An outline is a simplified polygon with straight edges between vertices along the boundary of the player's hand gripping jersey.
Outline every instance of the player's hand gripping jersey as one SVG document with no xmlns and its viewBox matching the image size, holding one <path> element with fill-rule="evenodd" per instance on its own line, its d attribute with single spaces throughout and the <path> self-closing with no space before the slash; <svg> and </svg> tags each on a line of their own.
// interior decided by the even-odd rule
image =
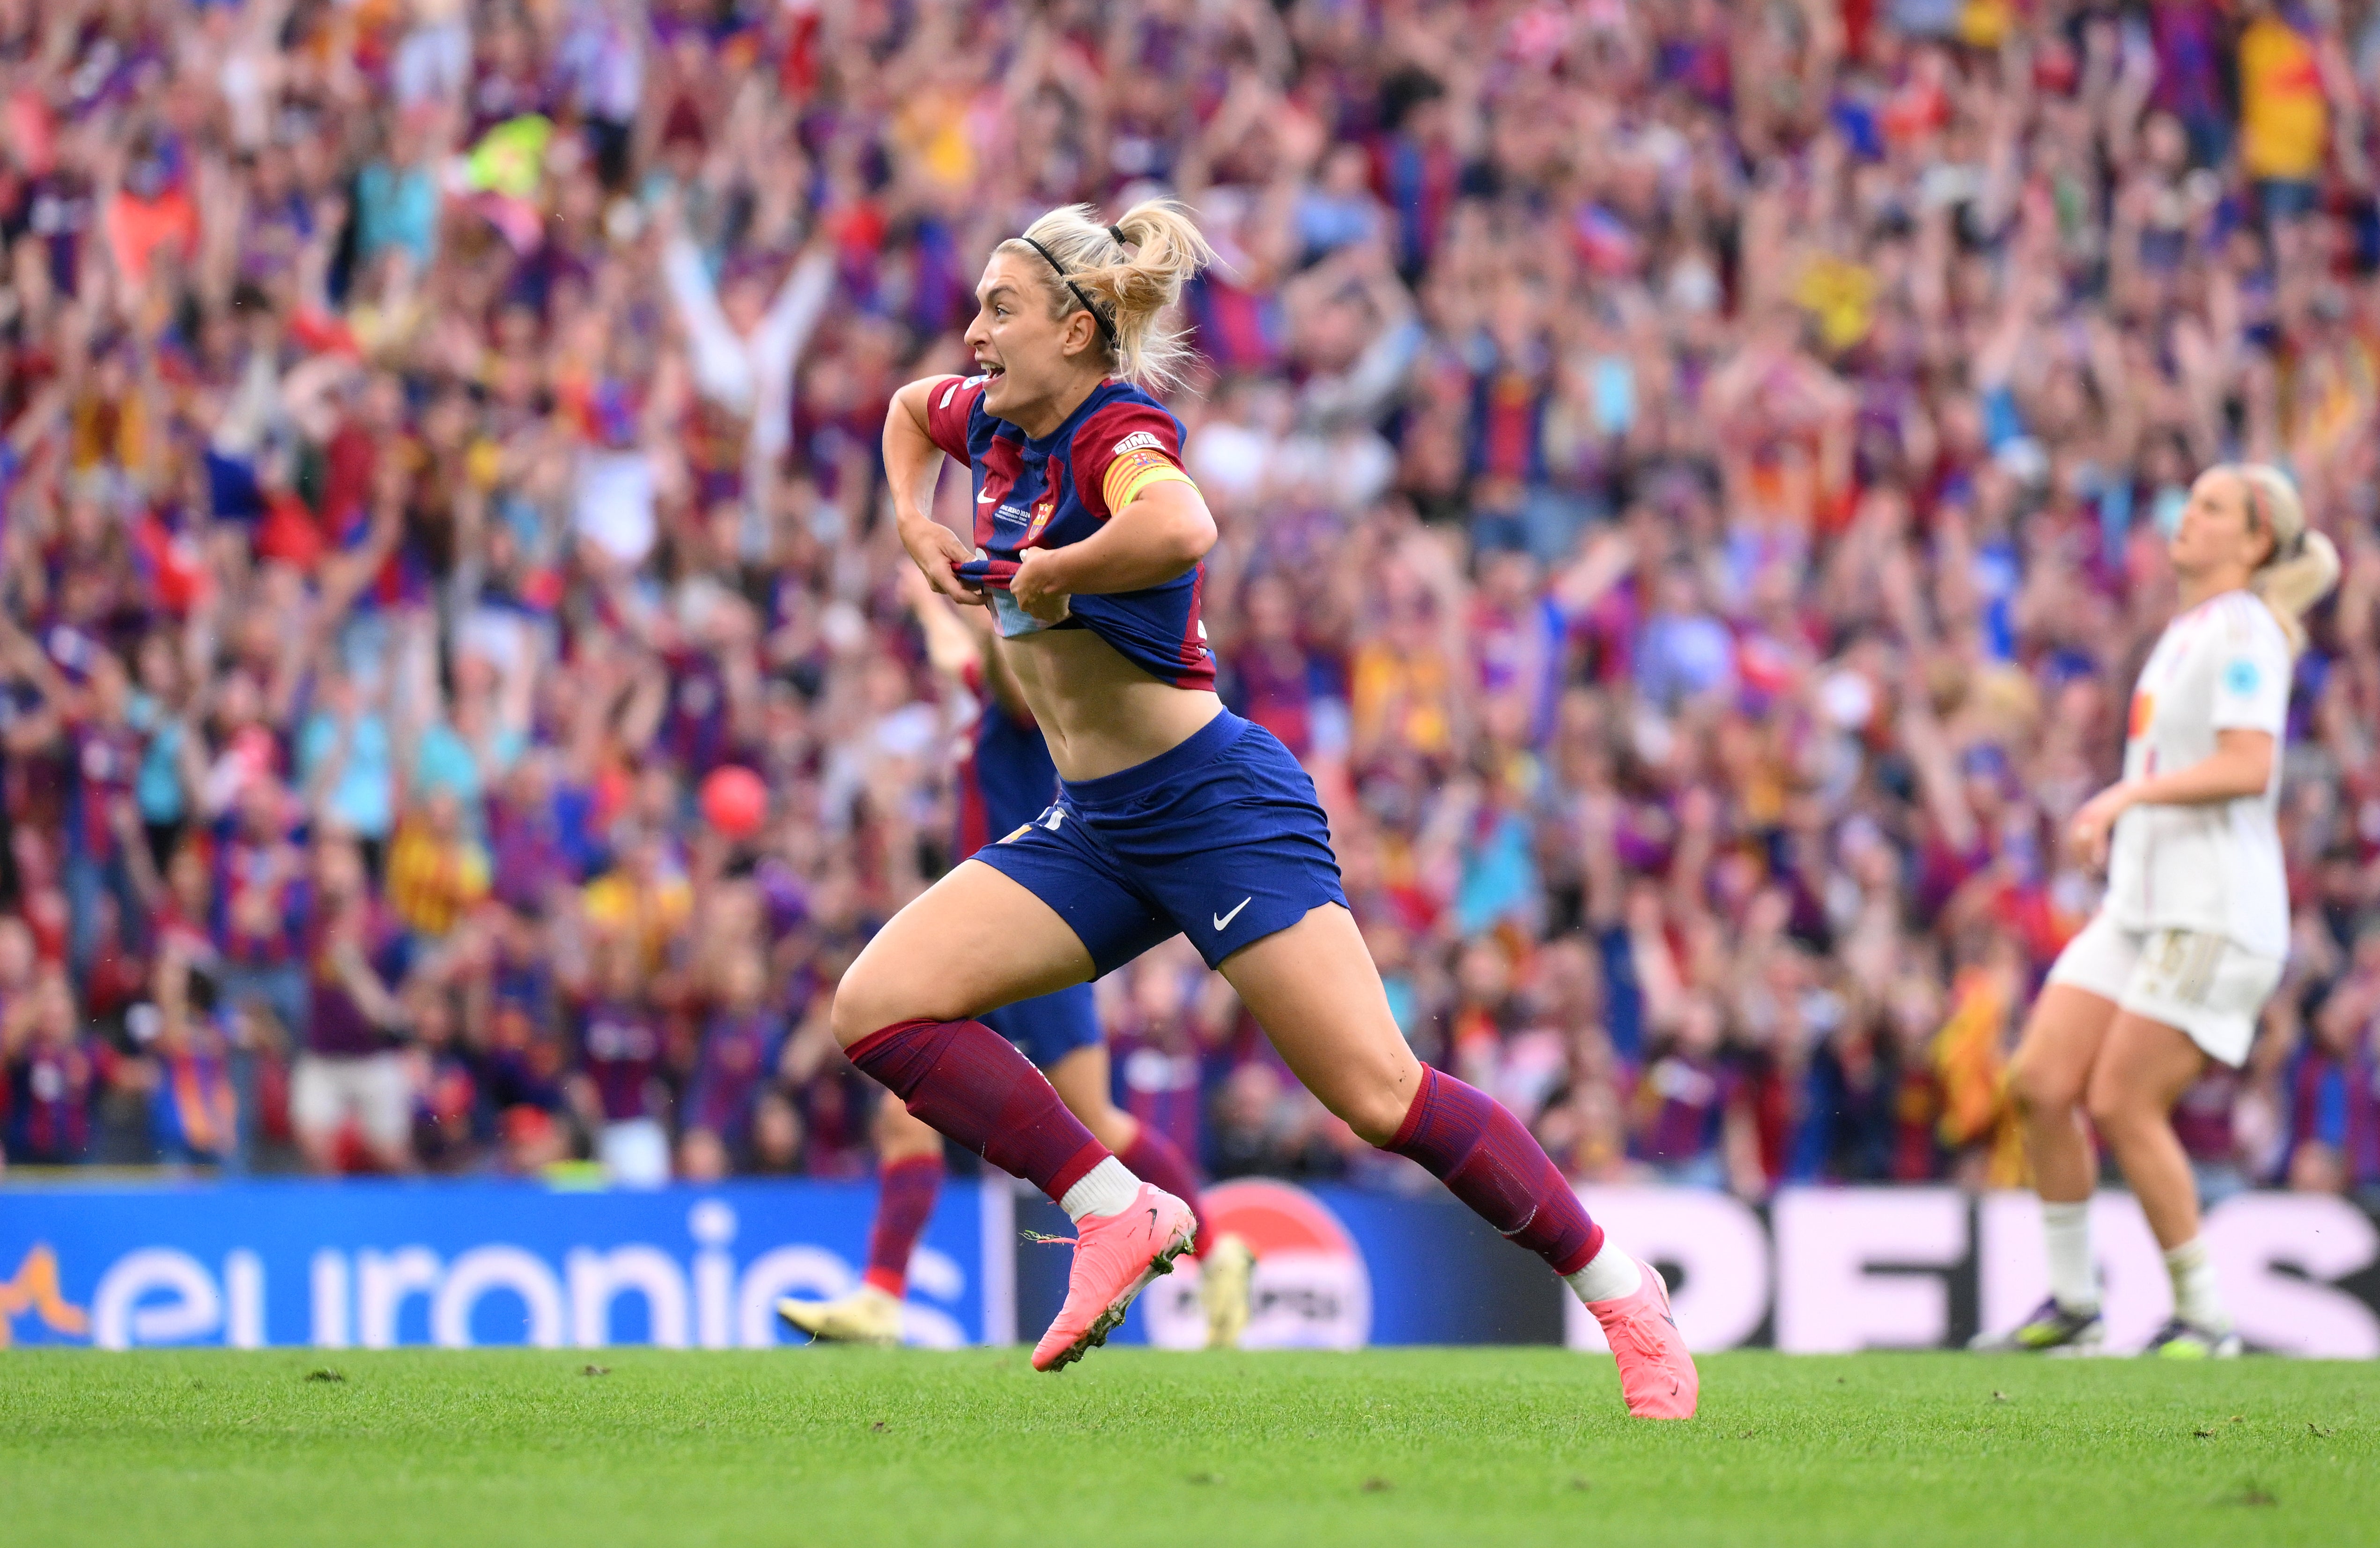
<svg viewBox="0 0 2380 1548">
<path fill-rule="evenodd" d="M 2134 805 L 2119 819 L 2112 837 L 2106 910 L 2127 930 L 2184 930 L 2225 937 L 2250 951 L 2277 959 L 2288 954 L 2289 912 L 2277 815 L 2291 670 L 2289 644 L 2267 605 L 2245 591 L 2232 591 L 2209 600 L 2173 620 L 2161 636 L 2141 674 L 2131 702 L 2123 774 L 2127 781 L 2185 769 L 2215 754 L 2220 730 L 2265 731 L 2276 740 L 2273 773 L 2264 792 L 2204 805 Z"/>
<path fill-rule="evenodd" d="M 1182 426 L 1169 411 L 1136 387 L 1111 379 L 1101 383 L 1050 437 L 1037 439 L 980 408 L 985 377 L 978 376 L 938 383 L 929 398 L 928 434 L 944 453 L 969 463 L 973 482 L 973 538 L 981 556 L 956 568 L 959 578 L 989 591 L 1003 635 L 1013 637 L 1047 628 L 1088 628 L 1134 664 L 1167 684 L 1187 689 L 1211 689 L 1215 671 L 1199 615 L 1203 565 L 1162 585 L 1124 593 L 1072 596 L 1068 618 L 1045 627 L 1024 613 L 1006 591 L 1025 550 L 1059 548 L 1087 539 L 1153 483 L 1189 480 L 1181 464 Z"/>
</svg>

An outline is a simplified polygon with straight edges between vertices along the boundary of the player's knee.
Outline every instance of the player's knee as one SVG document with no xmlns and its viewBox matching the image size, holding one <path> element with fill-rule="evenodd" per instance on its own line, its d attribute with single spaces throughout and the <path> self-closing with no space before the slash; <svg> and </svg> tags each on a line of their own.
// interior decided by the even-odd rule
<svg viewBox="0 0 2380 1548">
<path fill-rule="evenodd" d="M 840 1046 L 848 1048 L 876 1030 L 905 1018 L 886 992 L 888 987 L 864 960 L 851 967 L 837 986 L 830 1013 L 831 1028 Z"/>
<path fill-rule="evenodd" d="M 2020 1115 L 2028 1120 L 2052 1118 L 2071 1113 L 2079 1104 L 2082 1094 L 2070 1080 L 2020 1054 L 2009 1071 L 2009 1091 Z"/>
<path fill-rule="evenodd" d="M 960 999 L 933 985 L 921 984 L 897 971 L 878 969 L 864 957 L 848 969 L 837 987 L 830 1015 L 830 1026 L 840 1045 L 846 1048 L 883 1028 L 904 1022 L 965 1020 L 973 1013 Z"/>
<path fill-rule="evenodd" d="M 1385 1147 L 1400 1131 L 1413 1102 L 1414 1091 L 1398 1087 L 1393 1081 L 1366 1082 L 1361 1089 L 1349 1092 L 1330 1105 L 1333 1111 L 1362 1140 L 1377 1148 Z"/>
</svg>

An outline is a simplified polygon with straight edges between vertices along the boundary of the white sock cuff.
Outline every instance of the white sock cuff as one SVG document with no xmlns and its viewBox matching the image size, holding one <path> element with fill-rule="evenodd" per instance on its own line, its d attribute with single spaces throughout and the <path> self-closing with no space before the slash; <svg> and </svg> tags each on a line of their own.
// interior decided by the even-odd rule
<svg viewBox="0 0 2380 1548">
<path fill-rule="evenodd" d="M 1129 1208 L 1137 1195 L 1140 1180 L 1111 1155 L 1104 1159 L 1070 1188 L 1058 1202 L 1071 1219 L 1078 1223 L 1087 1216 L 1112 1216 Z"/>
<path fill-rule="evenodd" d="M 1643 1272 L 1638 1262 L 1607 1235 L 1604 1245 L 1586 1265 L 1565 1279 L 1583 1303 L 1592 1303 L 1631 1295 L 1641 1286 Z"/>
</svg>

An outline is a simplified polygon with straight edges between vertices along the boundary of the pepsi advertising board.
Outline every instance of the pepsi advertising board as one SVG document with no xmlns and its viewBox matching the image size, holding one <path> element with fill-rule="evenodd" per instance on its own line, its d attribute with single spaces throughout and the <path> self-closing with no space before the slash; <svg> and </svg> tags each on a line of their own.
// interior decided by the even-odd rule
<svg viewBox="0 0 2380 1548">
<path fill-rule="evenodd" d="M 868 1183 L 757 1182 L 645 1191 L 574 1191 L 501 1183 L 286 1183 L 149 1187 L 74 1184 L 0 1187 L 0 1344 L 381 1347 L 418 1345 L 760 1347 L 791 1339 L 771 1311 L 777 1297 L 832 1298 L 857 1286 L 875 1196 Z M 1678 1323 L 1698 1350 L 1753 1346 L 1803 1352 L 1949 1346 L 2012 1324 L 2046 1292 L 2037 1203 L 2027 1194 L 1970 1195 L 1945 1188 L 1789 1189 L 1763 1207 L 1709 1191 L 1649 1188 L 1585 1188 L 1588 1209 L 1670 1279 Z M 1390 1193 L 1248 1178 L 1210 1188 L 1204 1200 L 1214 1229 L 1239 1233 L 1257 1253 L 1248 1347 L 1331 1348 L 1404 1344 L 1559 1343 L 1599 1348 L 1595 1324 L 1542 1266 L 1440 1192 Z M 2364 1210 L 2327 1195 L 2248 1193 L 2209 1209 L 2204 1230 L 2233 1315 L 2252 1347 L 2304 1357 L 2380 1357 L 2380 1228 Z M 1063 1297 L 1068 1250 L 1030 1237 L 1069 1234 L 1062 1213 L 996 1181 L 947 1186 L 911 1266 L 904 1334 L 912 1345 L 1006 1344 L 1038 1333 Z M 2111 1192 L 2093 1204 L 2112 1349 L 2136 1348 L 2167 1313 L 2165 1267 L 2133 1200 Z M 1188 1349 L 1204 1342 L 1195 1261 L 1147 1290 L 1112 1341 Z"/>
</svg>

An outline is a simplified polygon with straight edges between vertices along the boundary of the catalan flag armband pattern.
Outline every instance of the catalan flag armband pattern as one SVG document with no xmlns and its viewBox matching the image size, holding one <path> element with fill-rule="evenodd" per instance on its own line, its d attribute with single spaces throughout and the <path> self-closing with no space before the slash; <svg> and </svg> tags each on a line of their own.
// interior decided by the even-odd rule
<svg viewBox="0 0 2380 1548">
<path fill-rule="evenodd" d="M 1105 473 L 1102 489 L 1109 513 L 1120 512 L 1151 485 L 1167 481 L 1193 482 L 1186 472 L 1160 450 L 1144 447 L 1134 449 L 1115 457 Z"/>
</svg>

